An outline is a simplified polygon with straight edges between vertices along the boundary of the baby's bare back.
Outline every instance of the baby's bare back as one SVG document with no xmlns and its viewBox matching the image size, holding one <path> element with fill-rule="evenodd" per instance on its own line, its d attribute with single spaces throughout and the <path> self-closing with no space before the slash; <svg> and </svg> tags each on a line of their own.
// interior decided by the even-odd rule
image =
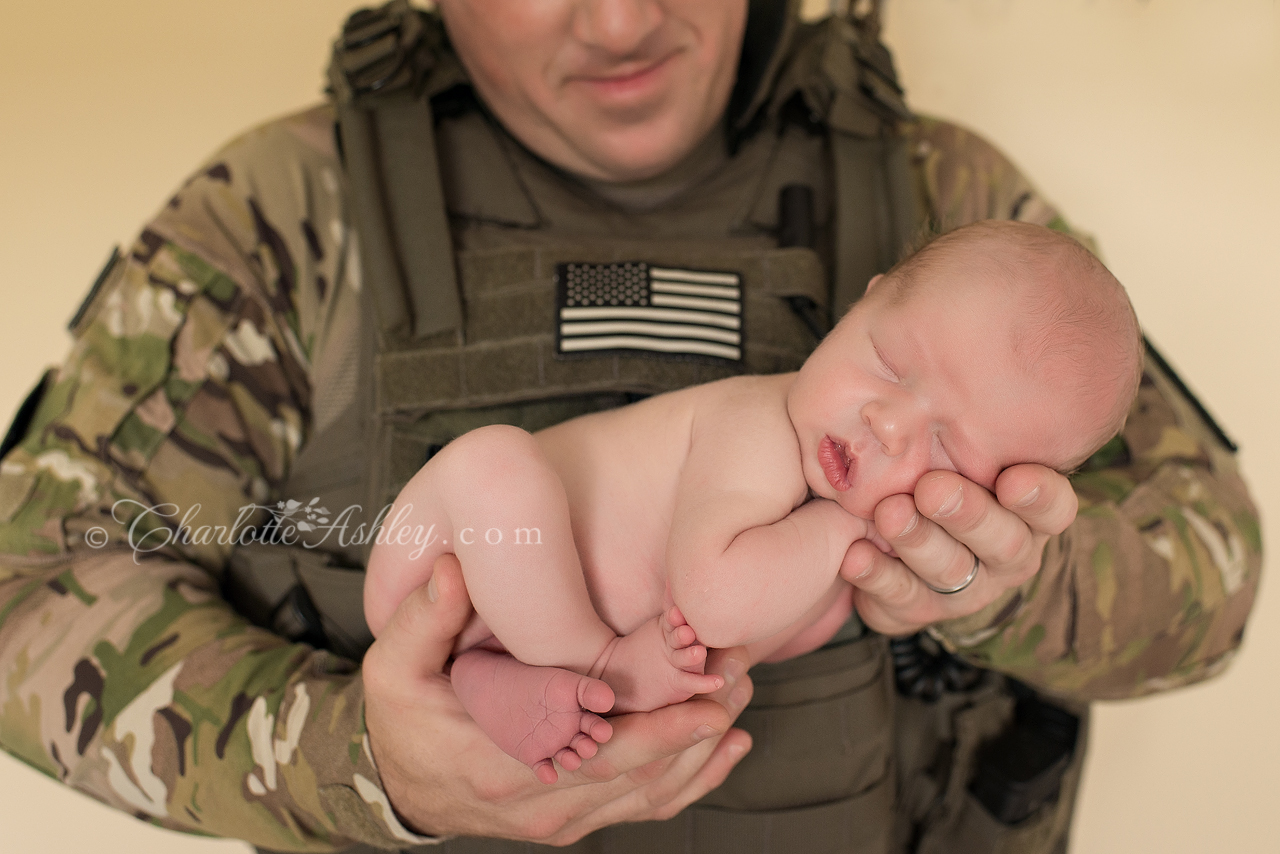
<svg viewBox="0 0 1280 854">
<path fill-rule="evenodd" d="M 760 397 L 760 412 L 775 412 L 784 407 L 791 375 L 772 377 L 739 377 L 649 398 L 631 406 L 581 417 L 539 432 L 535 437 L 565 485 L 576 546 L 593 603 L 599 616 L 620 635 L 629 633 L 671 604 L 665 559 L 678 486 L 690 446 L 695 414 L 719 397 L 750 384 Z M 795 440 L 783 431 L 777 450 L 786 453 Z"/>
</svg>

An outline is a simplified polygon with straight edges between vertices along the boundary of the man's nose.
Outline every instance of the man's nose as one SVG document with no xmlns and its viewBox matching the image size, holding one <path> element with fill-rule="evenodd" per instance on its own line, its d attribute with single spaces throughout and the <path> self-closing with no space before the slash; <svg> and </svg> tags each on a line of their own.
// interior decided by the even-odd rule
<svg viewBox="0 0 1280 854">
<path fill-rule="evenodd" d="M 661 26 L 665 13 L 660 3 L 655 0 L 578 0 L 573 22 L 573 36 L 582 43 L 605 51 L 616 56 L 626 56 L 642 50 L 645 40 Z"/>
</svg>

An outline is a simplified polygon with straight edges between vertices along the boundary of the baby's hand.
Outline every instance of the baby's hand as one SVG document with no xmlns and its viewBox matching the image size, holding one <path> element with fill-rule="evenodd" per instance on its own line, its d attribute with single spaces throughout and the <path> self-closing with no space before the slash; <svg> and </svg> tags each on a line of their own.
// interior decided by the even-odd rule
<svg viewBox="0 0 1280 854">
<path fill-rule="evenodd" d="M 876 530 L 873 522 L 850 513 L 833 500 L 822 498 L 813 498 L 807 504 L 823 504 L 821 512 L 825 513 L 833 531 L 846 540 L 846 546 L 859 540 L 868 539 L 878 547 L 887 549 L 888 545 Z"/>
</svg>

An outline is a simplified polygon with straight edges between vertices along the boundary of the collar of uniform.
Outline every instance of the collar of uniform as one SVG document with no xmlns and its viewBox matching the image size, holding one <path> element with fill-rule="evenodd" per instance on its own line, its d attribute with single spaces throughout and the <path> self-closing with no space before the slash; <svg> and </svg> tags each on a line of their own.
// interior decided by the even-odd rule
<svg viewBox="0 0 1280 854">
<path fill-rule="evenodd" d="M 436 142 L 441 181 L 450 215 L 472 220 L 522 228 L 538 228 L 542 223 L 542 218 L 512 163 L 511 140 L 500 126 L 473 97 L 473 108 L 455 112 L 437 111 Z"/>
</svg>

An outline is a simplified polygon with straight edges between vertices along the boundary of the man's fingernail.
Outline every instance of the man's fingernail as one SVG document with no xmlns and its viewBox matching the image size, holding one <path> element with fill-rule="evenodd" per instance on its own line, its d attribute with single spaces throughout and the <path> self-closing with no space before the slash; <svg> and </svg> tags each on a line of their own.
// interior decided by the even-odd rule
<svg viewBox="0 0 1280 854">
<path fill-rule="evenodd" d="M 962 505 L 963 495 L 963 488 L 958 487 L 946 500 L 934 514 L 935 517 L 949 517 L 959 510 Z"/>
<path fill-rule="evenodd" d="M 1025 507 L 1031 505 L 1038 497 L 1041 489 L 1037 486 L 1021 499 L 1015 503 L 1015 507 Z"/>
<path fill-rule="evenodd" d="M 728 749 L 730 759 L 737 761 L 746 752 L 746 748 L 740 744 L 733 744 Z"/>
<path fill-rule="evenodd" d="M 719 735 L 720 731 L 708 724 L 702 724 L 693 732 L 693 741 L 698 742 Z"/>
<path fill-rule="evenodd" d="M 725 668 L 725 676 L 730 685 L 736 684 L 741 677 L 746 673 L 746 663 L 736 659 L 730 659 Z"/>
<path fill-rule="evenodd" d="M 918 513 L 913 513 L 907 524 L 902 529 L 897 536 L 899 538 L 909 533 L 915 529 L 918 523 L 919 519 Z"/>
<path fill-rule="evenodd" d="M 427 585 L 427 594 L 429 601 L 433 603 L 437 602 L 439 594 L 436 578 L 433 575 L 430 579 Z"/>
<path fill-rule="evenodd" d="M 735 714 L 745 708 L 749 700 L 750 695 L 746 688 L 740 686 L 731 691 L 728 699 L 728 703 L 731 711 Z"/>
</svg>

